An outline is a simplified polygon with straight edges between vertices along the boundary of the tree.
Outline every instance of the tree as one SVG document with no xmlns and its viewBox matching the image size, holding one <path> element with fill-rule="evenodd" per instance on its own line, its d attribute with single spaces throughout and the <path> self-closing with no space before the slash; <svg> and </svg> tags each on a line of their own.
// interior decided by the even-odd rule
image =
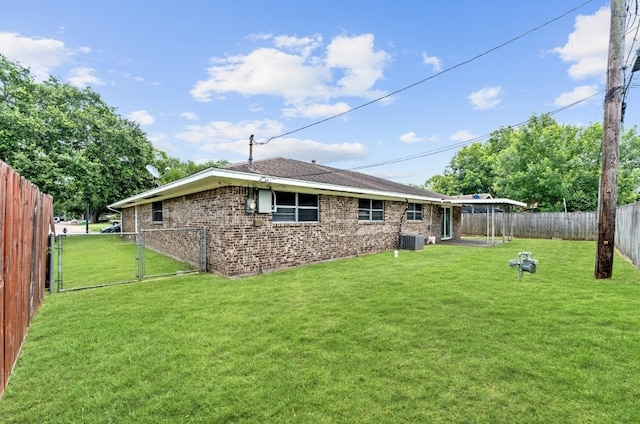
<svg viewBox="0 0 640 424">
<path fill-rule="evenodd" d="M 640 137 L 636 133 L 636 128 L 634 127 L 621 134 L 619 167 L 618 188 L 618 204 L 628 204 L 640 201 Z"/>
<path fill-rule="evenodd" d="M 565 203 L 572 193 L 573 175 L 580 170 L 579 166 L 581 149 L 576 149 L 578 128 L 566 125 L 557 124 L 550 116 L 534 117 L 529 120 L 528 125 L 516 130 L 508 130 L 508 146 L 497 155 L 495 186 L 501 197 L 508 197 L 520 200 L 530 204 L 537 204 L 540 211 L 553 211 L 562 210 Z"/>
<path fill-rule="evenodd" d="M 42 83 L 35 83 L 28 70 L 0 56 L 0 158 L 6 162 L 45 192 L 53 196 L 57 211 L 60 204 L 81 211 L 88 206 L 94 218 L 109 203 L 153 186 L 152 178 L 144 172 L 144 165 L 153 159 L 155 150 L 138 125 L 117 115 L 114 109 L 105 104 L 98 94 L 87 88 L 82 90 L 60 82 L 53 77 Z"/>
<path fill-rule="evenodd" d="M 437 175 L 426 181 L 425 187 L 437 192 L 450 195 L 487 192 L 497 197 L 511 198 L 535 205 L 542 211 L 581 211 L 595 211 L 597 207 L 602 133 L 602 125 L 598 123 L 583 127 L 559 124 L 548 115 L 534 116 L 524 126 L 517 128 L 502 128 L 492 133 L 486 144 L 475 143 L 462 149 L 454 155 L 443 175 Z M 640 138 L 633 127 L 621 136 L 618 205 L 640 200 Z"/>
<path fill-rule="evenodd" d="M 210 168 L 224 167 L 230 163 L 226 160 L 208 161 L 197 165 L 193 160 L 182 161 L 177 158 L 169 157 L 165 152 L 157 151 L 155 157 L 152 163 L 158 170 L 167 170 L 158 182 L 165 184 L 177 180 L 204 170 Z"/>
</svg>

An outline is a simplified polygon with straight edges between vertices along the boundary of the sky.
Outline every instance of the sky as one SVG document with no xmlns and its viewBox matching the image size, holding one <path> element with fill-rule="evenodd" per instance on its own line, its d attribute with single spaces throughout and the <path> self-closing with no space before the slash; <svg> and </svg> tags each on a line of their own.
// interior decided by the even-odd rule
<svg viewBox="0 0 640 424">
<path fill-rule="evenodd" d="M 0 53 L 28 68 L 38 81 L 53 76 L 76 87 L 91 87 L 118 115 L 138 123 L 155 147 L 173 157 L 196 162 L 227 160 L 233 163 L 248 161 L 250 136 L 254 134 L 253 160 L 280 157 L 310 161 L 338 168 L 356 170 L 406 184 L 421 184 L 434 175 L 443 174 L 456 150 L 475 141 L 483 142 L 492 131 L 524 123 L 534 114 L 551 113 L 559 123 L 575 125 L 602 123 L 610 21 L 609 2 L 593 0 L 486 1 L 360 0 L 284 0 L 134 1 L 112 0 L 105 2 L 32 0 L 27 2 L 5 2 L 0 13 Z M 640 99 L 634 86 L 628 92 L 624 128 L 634 127 L 640 116 Z M 630 20 L 626 38 L 627 64 L 635 61 L 637 22 Z"/>
</svg>

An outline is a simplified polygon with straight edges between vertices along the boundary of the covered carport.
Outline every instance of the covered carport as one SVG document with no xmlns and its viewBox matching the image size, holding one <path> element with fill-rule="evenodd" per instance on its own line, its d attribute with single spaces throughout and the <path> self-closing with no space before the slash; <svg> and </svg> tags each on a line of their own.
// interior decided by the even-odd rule
<svg viewBox="0 0 640 424">
<path fill-rule="evenodd" d="M 492 198 L 489 196 L 469 195 L 453 197 L 451 203 L 463 206 L 462 221 L 463 229 L 465 217 L 471 214 L 463 212 L 465 207 L 470 207 L 474 214 L 483 213 L 486 215 L 486 245 L 492 246 L 496 244 L 496 218 L 499 213 L 502 218 L 498 224 L 502 243 L 513 239 L 514 215 L 515 211 L 527 207 L 527 203 L 505 198 Z"/>
</svg>

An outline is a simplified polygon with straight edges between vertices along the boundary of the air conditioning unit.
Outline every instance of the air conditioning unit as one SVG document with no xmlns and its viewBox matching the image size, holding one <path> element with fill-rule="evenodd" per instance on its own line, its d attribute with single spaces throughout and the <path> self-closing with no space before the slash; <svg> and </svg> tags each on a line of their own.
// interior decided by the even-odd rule
<svg viewBox="0 0 640 424">
<path fill-rule="evenodd" d="M 424 247 L 424 237 L 421 235 L 401 235 L 401 248 L 405 250 L 422 250 Z"/>
</svg>

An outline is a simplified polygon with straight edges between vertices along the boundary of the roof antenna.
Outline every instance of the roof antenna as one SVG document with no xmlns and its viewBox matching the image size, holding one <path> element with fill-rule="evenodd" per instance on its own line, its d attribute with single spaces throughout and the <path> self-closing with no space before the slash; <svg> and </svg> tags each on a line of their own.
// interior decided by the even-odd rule
<svg viewBox="0 0 640 424">
<path fill-rule="evenodd" d="M 254 137 L 253 133 L 250 137 L 249 142 L 249 154 L 248 163 L 250 168 L 252 165 L 253 157 L 252 152 L 253 154 L 253 146 L 254 142 L 253 141 Z"/>
</svg>

